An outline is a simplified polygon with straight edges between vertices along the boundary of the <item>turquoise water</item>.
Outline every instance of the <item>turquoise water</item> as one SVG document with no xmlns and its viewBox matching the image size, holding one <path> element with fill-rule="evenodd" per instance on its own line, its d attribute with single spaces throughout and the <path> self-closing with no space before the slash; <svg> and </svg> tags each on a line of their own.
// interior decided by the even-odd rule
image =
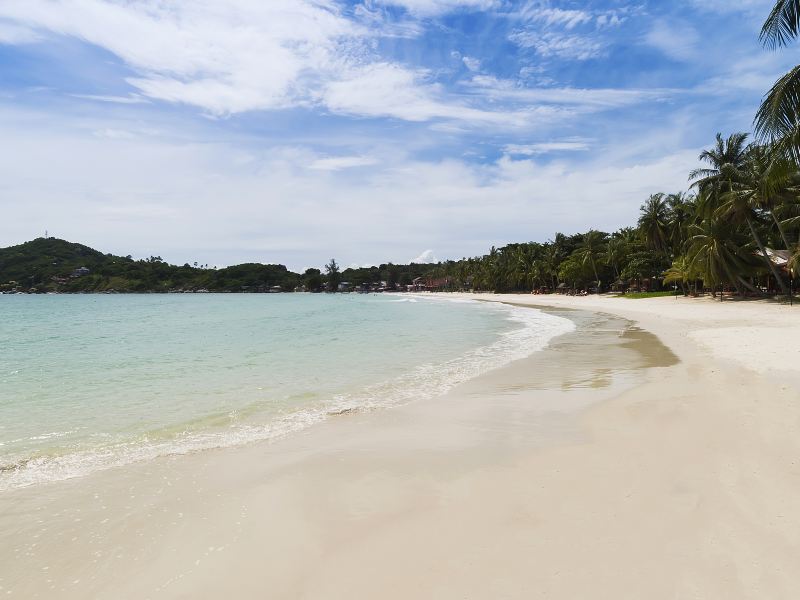
<svg viewBox="0 0 800 600">
<path fill-rule="evenodd" d="M 0 295 L 0 490 L 78 476 L 95 470 L 166 455 L 229 446 L 286 435 L 344 411 L 377 408 L 440 395 L 458 383 L 543 348 L 550 338 L 573 328 L 568 321 L 533 310 L 475 302 L 390 295 L 321 295 L 299 294 L 252 295 Z"/>
</svg>

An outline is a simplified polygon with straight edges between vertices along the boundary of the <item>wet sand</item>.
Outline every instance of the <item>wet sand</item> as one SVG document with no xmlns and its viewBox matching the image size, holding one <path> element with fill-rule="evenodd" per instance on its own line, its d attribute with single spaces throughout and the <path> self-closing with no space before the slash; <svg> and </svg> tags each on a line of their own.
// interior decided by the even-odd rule
<svg viewBox="0 0 800 600">
<path fill-rule="evenodd" d="M 0 501 L 0 593 L 27 598 L 216 598 L 226 593 L 238 598 L 796 598 L 800 592 L 800 517 L 795 509 L 800 498 L 800 388 L 712 354 L 690 336 L 698 323 L 664 314 L 664 303 L 601 306 L 569 298 L 549 310 L 578 322 L 577 331 L 556 339 L 547 350 L 463 385 L 441 398 L 389 410 L 344 414 L 295 436 L 272 443 L 173 457 L 3 494 Z M 538 297 L 484 298 L 542 305 Z M 703 329 L 726 328 L 704 316 Z"/>
</svg>

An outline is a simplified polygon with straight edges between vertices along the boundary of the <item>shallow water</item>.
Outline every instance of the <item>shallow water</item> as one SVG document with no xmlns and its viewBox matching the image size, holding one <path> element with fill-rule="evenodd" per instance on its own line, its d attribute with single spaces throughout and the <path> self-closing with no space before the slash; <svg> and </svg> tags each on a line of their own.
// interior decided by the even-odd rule
<svg viewBox="0 0 800 600">
<path fill-rule="evenodd" d="M 457 384 L 544 348 L 549 340 L 574 328 L 571 321 L 527 308 L 430 297 L 383 295 L 138 295 L 0 296 L 0 490 L 73 477 L 103 468 L 166 455 L 240 444 L 287 434 L 343 412 L 389 406 L 440 395 Z"/>
</svg>

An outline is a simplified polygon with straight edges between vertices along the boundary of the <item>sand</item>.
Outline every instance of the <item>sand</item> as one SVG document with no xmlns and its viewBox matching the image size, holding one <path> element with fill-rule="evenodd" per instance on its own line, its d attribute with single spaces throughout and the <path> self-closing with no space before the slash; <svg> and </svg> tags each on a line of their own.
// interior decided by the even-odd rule
<svg viewBox="0 0 800 600">
<path fill-rule="evenodd" d="M 283 441 L 154 461 L 0 495 L 0 594 L 28 598 L 338 598 L 543 598 L 566 599 L 800 598 L 800 336 L 800 309 L 762 302 L 744 303 L 664 298 L 641 300 L 590 297 L 486 296 L 481 299 L 546 306 L 579 322 L 578 332 L 557 338 L 548 350 L 459 387 L 440 399 L 389 410 L 343 415 Z"/>
</svg>

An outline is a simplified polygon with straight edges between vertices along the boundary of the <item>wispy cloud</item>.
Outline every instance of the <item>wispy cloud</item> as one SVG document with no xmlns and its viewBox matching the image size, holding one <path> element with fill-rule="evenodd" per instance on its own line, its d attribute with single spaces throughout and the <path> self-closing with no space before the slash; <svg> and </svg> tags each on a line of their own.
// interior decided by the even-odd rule
<svg viewBox="0 0 800 600">
<path fill-rule="evenodd" d="M 594 20 L 593 16 L 589 11 L 571 9 L 567 10 L 558 8 L 544 7 L 531 3 L 519 10 L 519 15 L 524 19 L 535 22 L 541 22 L 548 26 L 559 25 L 564 27 L 569 30 L 579 25 L 588 23 Z"/>
<path fill-rule="evenodd" d="M 599 57 L 605 54 L 608 44 L 600 32 L 605 29 L 621 25 L 630 9 L 612 10 L 568 9 L 556 7 L 537 1 L 530 1 L 511 14 L 519 25 L 509 33 L 508 39 L 520 47 L 533 50 L 542 57 L 581 61 Z"/>
<path fill-rule="evenodd" d="M 682 22 L 670 22 L 660 18 L 654 22 L 652 27 L 645 36 L 646 43 L 662 52 L 667 56 L 675 60 L 684 61 L 690 61 L 698 55 L 699 34 L 690 24 Z"/>
<path fill-rule="evenodd" d="M 91 94 L 70 94 L 71 97 L 100 102 L 104 102 L 120 104 L 139 104 L 148 103 L 147 99 L 137 95 L 123 96 L 95 95 Z"/>
<path fill-rule="evenodd" d="M 41 36 L 31 28 L 11 22 L 0 20 L 0 44 L 15 45 L 33 43 L 41 41 Z"/>
<path fill-rule="evenodd" d="M 510 144 L 505 146 L 504 150 L 507 154 L 523 156 L 535 156 L 557 152 L 584 152 L 589 150 L 592 140 L 580 138 L 573 138 L 564 140 L 537 143 L 533 144 Z"/>
<path fill-rule="evenodd" d="M 643 102 L 660 100 L 674 95 L 677 90 L 651 88 L 647 89 L 583 88 L 559 87 L 526 87 L 517 85 L 514 81 L 487 75 L 477 75 L 464 85 L 481 93 L 488 98 L 523 103 L 552 104 L 567 108 L 593 112 L 633 105 Z"/>
<path fill-rule="evenodd" d="M 344 169 L 369 166 L 377 164 L 377 159 L 366 156 L 340 156 L 338 157 L 331 157 L 321 158 L 314 161 L 309 165 L 310 169 L 325 171 L 338 171 Z"/>
<path fill-rule="evenodd" d="M 500 0 L 374 0 L 378 3 L 402 7 L 413 14 L 424 16 L 433 16 L 458 10 L 475 11 L 483 11 L 500 5 Z"/>
<path fill-rule="evenodd" d="M 523 30 L 516 30 L 509 35 L 509 39 L 520 47 L 533 49 L 541 56 L 547 58 L 553 57 L 565 59 L 586 60 L 601 56 L 605 50 L 605 45 L 601 42 L 588 36 L 576 35 L 567 35 L 550 32 L 541 33 L 537 31 Z"/>
<path fill-rule="evenodd" d="M 379 63 L 353 70 L 347 78 L 329 83 L 323 93 L 322 101 L 334 113 L 378 117 L 388 117 L 415 122 L 422 122 L 434 119 L 457 120 L 477 127 L 490 125 L 508 128 L 529 127 L 544 120 L 550 120 L 559 116 L 559 110 L 544 105 L 523 107 L 481 108 L 470 105 L 466 100 L 481 101 L 482 97 L 476 96 L 459 100 L 448 96 L 440 84 L 426 81 L 428 73 L 421 71 L 414 71 L 387 63 Z"/>
</svg>

